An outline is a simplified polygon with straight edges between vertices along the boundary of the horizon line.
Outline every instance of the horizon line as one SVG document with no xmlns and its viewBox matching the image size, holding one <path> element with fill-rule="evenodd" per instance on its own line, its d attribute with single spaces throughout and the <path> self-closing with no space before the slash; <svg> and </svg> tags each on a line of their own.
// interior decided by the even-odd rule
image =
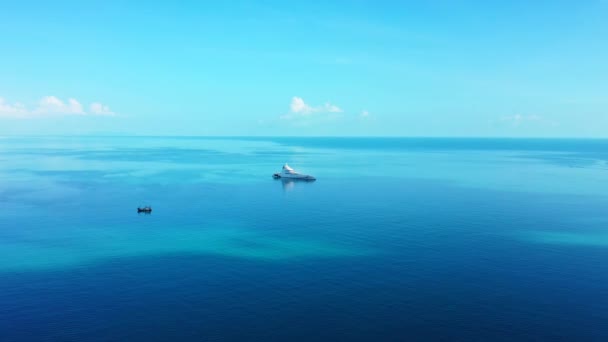
<svg viewBox="0 0 608 342">
<path fill-rule="evenodd" d="M 559 136 L 448 136 L 434 136 L 412 135 L 407 136 L 387 135 L 284 135 L 286 136 L 278 135 L 160 135 L 110 133 L 106 134 L 14 134 L 0 134 L 0 138 L 25 137 L 38 138 L 63 137 L 85 138 L 90 137 L 106 137 L 111 138 L 126 137 L 137 138 L 135 137 L 146 138 L 346 138 L 377 139 L 381 138 L 390 139 L 536 139 L 541 140 L 560 139 L 583 140 L 608 140 L 608 136 L 604 137 Z"/>
</svg>

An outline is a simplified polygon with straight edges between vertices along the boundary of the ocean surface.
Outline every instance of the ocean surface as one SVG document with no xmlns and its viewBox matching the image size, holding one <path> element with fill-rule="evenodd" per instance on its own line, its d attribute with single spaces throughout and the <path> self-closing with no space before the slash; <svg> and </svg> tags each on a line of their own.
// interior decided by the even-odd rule
<svg viewBox="0 0 608 342">
<path fill-rule="evenodd" d="M 390 341 L 423 340 L 468 341 L 531 340 L 608 341 L 608 140 L 359 138 L 0 137 L 0 341 Z M 318 178 L 315 182 L 288 182 L 271 178 L 284 163 Z M 137 214 L 137 206 L 152 205 L 151 215 Z"/>
</svg>

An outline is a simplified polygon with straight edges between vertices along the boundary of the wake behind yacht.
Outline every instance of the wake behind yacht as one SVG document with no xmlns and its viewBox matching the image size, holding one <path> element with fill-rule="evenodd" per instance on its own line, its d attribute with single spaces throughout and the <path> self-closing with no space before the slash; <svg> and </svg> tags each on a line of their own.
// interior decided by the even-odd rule
<svg viewBox="0 0 608 342">
<path fill-rule="evenodd" d="M 310 175 L 301 174 L 297 172 L 288 165 L 286 163 L 282 168 L 281 172 L 273 174 L 273 178 L 278 179 L 278 178 L 295 179 L 307 180 L 312 181 L 316 180 L 316 178 Z"/>
</svg>

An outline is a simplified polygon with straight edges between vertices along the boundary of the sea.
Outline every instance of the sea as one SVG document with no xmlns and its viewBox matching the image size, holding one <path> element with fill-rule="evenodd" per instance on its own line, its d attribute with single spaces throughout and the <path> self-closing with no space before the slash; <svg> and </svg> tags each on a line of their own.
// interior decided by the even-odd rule
<svg viewBox="0 0 608 342">
<path fill-rule="evenodd" d="M 0 341 L 578 341 L 608 341 L 608 140 L 572 139 L 247 137 L 81 137 L 69 136 L 15 137 L 0 137 Z M 298 171 L 317 177 L 314 183 L 271 178 L 286 163 Z M 137 213 L 140 206 L 152 206 L 152 214 Z"/>
</svg>

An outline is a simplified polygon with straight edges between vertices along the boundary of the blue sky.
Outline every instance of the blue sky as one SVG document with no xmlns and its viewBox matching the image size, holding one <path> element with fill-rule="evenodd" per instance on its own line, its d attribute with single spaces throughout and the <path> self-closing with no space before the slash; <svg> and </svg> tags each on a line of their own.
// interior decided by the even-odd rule
<svg viewBox="0 0 608 342">
<path fill-rule="evenodd" d="M 19 1 L 0 3 L 0 134 L 127 134 L 150 135 L 251 135 L 492 136 L 540 136 L 608 137 L 608 0 L 555 1 L 352 1 L 182 1 L 178 2 L 58 1 Z"/>
</svg>

